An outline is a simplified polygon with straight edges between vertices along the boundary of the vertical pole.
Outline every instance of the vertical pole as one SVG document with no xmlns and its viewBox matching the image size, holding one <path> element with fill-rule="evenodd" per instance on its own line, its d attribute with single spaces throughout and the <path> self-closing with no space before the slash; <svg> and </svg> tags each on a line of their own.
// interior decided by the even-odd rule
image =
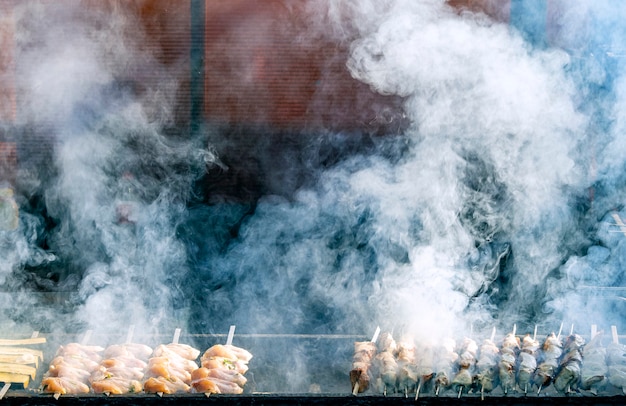
<svg viewBox="0 0 626 406">
<path fill-rule="evenodd" d="M 191 75 L 190 82 L 190 102 L 191 106 L 190 117 L 191 133 L 193 137 L 198 134 L 202 127 L 204 112 L 204 81 L 205 69 L 204 65 L 205 51 L 205 9 L 205 0 L 190 0 L 191 35 L 190 60 L 190 71 Z"/>
</svg>

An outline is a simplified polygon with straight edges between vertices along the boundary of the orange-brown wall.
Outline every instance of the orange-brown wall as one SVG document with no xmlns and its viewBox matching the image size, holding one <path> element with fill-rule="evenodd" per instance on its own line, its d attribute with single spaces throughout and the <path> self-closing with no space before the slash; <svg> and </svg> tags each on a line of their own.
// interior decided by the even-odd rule
<svg viewBox="0 0 626 406">
<path fill-rule="evenodd" d="M 206 118 L 211 121 L 270 126 L 274 128 L 316 128 L 380 130 L 401 115 L 400 99 L 376 94 L 365 85 L 352 78 L 345 66 L 348 55 L 347 45 L 338 43 L 321 35 L 310 35 L 311 28 L 304 14 L 305 0 L 234 0 L 226 2 L 206 2 L 205 39 L 205 92 L 204 105 Z M 391 126 L 400 125 L 394 122 Z"/>
<path fill-rule="evenodd" d="M 502 22 L 508 22 L 510 17 L 510 0 L 447 0 L 448 4 L 460 10 L 467 10 L 475 12 L 482 12 L 496 20 Z"/>
<path fill-rule="evenodd" d="M 14 35 L 15 25 L 13 15 L 13 8 L 12 1 L 4 0 L 0 2 L 0 123 L 14 122 L 16 114 L 15 66 L 14 59 Z"/>
</svg>

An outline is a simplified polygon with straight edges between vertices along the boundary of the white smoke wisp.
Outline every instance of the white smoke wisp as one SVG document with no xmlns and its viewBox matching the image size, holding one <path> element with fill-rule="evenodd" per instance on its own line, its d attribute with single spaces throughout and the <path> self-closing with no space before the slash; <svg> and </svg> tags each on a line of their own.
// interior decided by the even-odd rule
<svg viewBox="0 0 626 406">
<path fill-rule="evenodd" d="M 146 37 L 133 7 L 116 1 L 104 2 L 92 6 L 71 2 L 23 2 L 16 6 L 16 54 L 20 100 L 18 123 L 40 131 L 43 127 L 53 149 L 43 193 L 47 215 L 57 223 L 45 236 L 50 251 L 58 254 L 52 266 L 64 269 L 55 289 L 68 294 L 73 311 L 61 313 L 57 307 L 40 304 L 41 325 L 51 329 L 63 328 L 76 331 L 89 329 L 102 336 L 125 332 L 130 324 L 146 335 L 186 327 L 187 316 L 180 298 L 181 278 L 187 273 L 185 248 L 175 232 L 185 215 L 185 203 L 191 192 L 191 186 L 212 158 L 200 141 L 187 136 L 183 141 L 165 136 L 164 127 L 172 125 L 174 97 L 180 65 L 174 64 L 167 71 L 143 45 Z M 128 85 L 129 79 L 150 71 L 151 80 L 162 76 L 158 89 L 150 87 L 155 83 L 145 80 L 140 91 Z"/>
<path fill-rule="evenodd" d="M 489 276 L 476 273 L 463 259 L 477 255 L 476 247 L 488 245 L 492 238 L 509 243 L 514 253 L 508 301 L 500 304 L 499 314 L 502 319 L 526 316 L 523 310 L 534 302 L 534 292 L 567 256 L 566 239 L 576 242 L 575 218 L 570 199 L 591 182 L 580 169 L 587 157 L 579 155 L 577 139 L 584 134 L 587 119 L 575 109 L 575 86 L 564 72 L 570 58 L 565 52 L 554 49 L 534 50 L 509 27 L 472 14 L 457 15 L 441 1 L 417 2 L 399 0 L 385 3 L 375 22 L 368 16 L 368 32 L 358 31 L 347 65 L 354 77 L 367 83 L 378 93 L 399 95 L 406 98 L 406 111 L 414 124 L 407 135 L 412 143 L 410 155 L 402 164 L 381 172 L 381 168 L 368 163 L 350 176 L 349 195 L 362 196 L 376 211 L 372 217 L 380 233 L 392 240 L 403 241 L 410 257 L 410 265 L 382 267 L 378 303 L 394 302 L 386 316 L 407 315 L 427 302 L 432 306 L 450 310 L 449 325 L 461 325 L 464 310 L 481 285 L 490 283 Z M 419 236 L 408 237 L 400 231 L 417 221 L 422 229 Z M 422 300 L 416 292 L 436 292 L 434 300 Z M 415 327 L 431 329 L 435 322 L 423 327 L 418 317 Z M 441 291 L 430 288 L 439 279 Z M 375 7 L 366 2 L 363 11 Z M 459 291 L 467 296 L 459 300 Z"/>
</svg>

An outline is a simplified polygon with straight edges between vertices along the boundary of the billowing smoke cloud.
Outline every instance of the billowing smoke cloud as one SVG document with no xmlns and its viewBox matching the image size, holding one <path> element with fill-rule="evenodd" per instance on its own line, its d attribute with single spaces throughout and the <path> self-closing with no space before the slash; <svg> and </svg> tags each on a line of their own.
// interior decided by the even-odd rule
<svg viewBox="0 0 626 406">
<path fill-rule="evenodd" d="M 20 125 L 49 129 L 50 152 L 39 172 L 24 170 L 19 174 L 21 214 L 18 232 L 5 234 L 2 249 L 12 255 L 1 267 L 2 276 L 15 290 L 36 288 L 68 293 L 65 311 L 25 293 L 15 305 L 21 313 L 4 317 L 14 323 L 24 322 L 34 305 L 43 310 L 27 325 L 108 333 L 135 325 L 140 332 L 159 333 L 183 326 L 196 333 L 225 332 L 231 323 L 250 333 L 371 334 L 376 326 L 431 339 L 497 329 L 557 328 L 560 323 L 618 325 L 617 311 L 625 305 L 600 286 L 622 286 L 623 239 L 615 215 L 623 216 L 624 150 L 622 140 L 625 84 L 612 22 L 620 19 L 602 2 L 580 2 L 566 7 L 547 47 L 531 44 L 516 28 L 475 13 L 454 11 L 442 0 L 345 1 L 323 0 L 307 2 L 308 35 L 325 37 L 348 49 L 346 66 L 352 77 L 380 94 L 401 97 L 409 125 L 401 135 L 375 136 L 319 131 L 269 157 L 260 140 L 246 151 L 270 187 L 248 202 L 215 195 L 207 167 L 235 175 L 240 168 L 220 163 L 210 150 L 229 158 L 222 148 L 238 140 L 217 130 L 199 137 L 174 127 L 173 108 L 178 65 L 165 67 L 140 46 L 144 35 L 134 17 L 107 2 L 105 18 L 93 10 L 31 1 L 17 8 L 17 57 L 19 61 Z M 298 347 L 281 359 L 292 370 L 280 390 L 306 389 L 311 354 Z M 140 89 L 125 85 L 126 79 L 148 68 L 160 79 Z M 588 32 L 573 31 L 582 26 L 594 28 Z"/>
<path fill-rule="evenodd" d="M 164 67 L 140 45 L 145 37 L 133 8 L 123 8 L 116 2 L 103 2 L 89 6 L 76 2 L 25 2 L 15 6 L 16 33 L 15 38 L 19 103 L 18 126 L 31 129 L 24 136 L 44 145 L 32 145 L 25 155 L 49 155 L 33 165 L 23 164 L 19 174 L 21 217 L 19 233 L 13 247 L 21 247 L 5 266 L 16 269 L 26 266 L 27 273 L 14 275 L 11 282 L 19 290 L 27 288 L 9 314 L 15 318 L 15 311 L 37 329 L 79 332 L 90 329 L 97 333 L 125 332 L 132 324 L 138 333 L 155 333 L 185 326 L 187 317 L 183 306 L 177 302 L 183 278 L 187 271 L 185 249 L 175 234 L 177 226 L 182 220 L 193 183 L 212 159 L 205 146 L 188 136 L 165 136 L 164 131 L 172 125 L 176 79 L 181 73 Z M 43 288 L 56 293 L 59 299 L 56 303 L 37 302 L 37 290 Z M 128 79 L 147 70 L 151 75 L 139 89 L 128 85 Z M 155 79 L 161 88 L 151 88 Z M 48 249 L 40 254 L 39 247 L 43 245 Z"/>
</svg>

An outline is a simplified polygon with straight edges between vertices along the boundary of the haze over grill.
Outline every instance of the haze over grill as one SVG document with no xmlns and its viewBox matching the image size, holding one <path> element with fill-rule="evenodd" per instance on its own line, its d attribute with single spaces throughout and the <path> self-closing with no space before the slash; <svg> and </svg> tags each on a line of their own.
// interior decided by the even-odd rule
<svg viewBox="0 0 626 406">
<path fill-rule="evenodd" d="M 352 77 L 378 93 L 402 100 L 405 125 L 383 134 L 320 128 L 304 130 L 237 125 L 225 129 L 210 122 L 198 135 L 181 126 L 175 110 L 186 64 L 166 64 L 142 44 L 147 39 L 135 13 L 108 1 L 102 9 L 82 7 L 79 2 L 25 2 L 15 5 L 18 112 L 17 126 L 45 133 L 51 148 L 45 167 L 19 167 L 17 192 L 21 210 L 19 231 L 3 233 L 3 276 L 12 290 L 23 292 L 16 301 L 3 303 L 4 320 L 28 328 L 125 331 L 131 323 L 144 332 L 170 331 L 179 326 L 193 332 L 224 332 L 231 323 L 243 332 L 344 333 L 370 334 L 378 324 L 415 333 L 419 338 L 435 338 L 519 325 L 518 332 L 537 324 L 555 330 L 562 321 L 576 326 L 622 324 L 623 302 L 588 295 L 581 285 L 625 286 L 619 271 L 623 258 L 623 236 L 608 229 L 613 209 L 622 210 L 624 78 L 616 44 L 624 35 L 611 29 L 626 11 L 606 2 L 576 2 L 562 6 L 567 12 L 550 41 L 562 48 L 531 45 L 516 28 L 475 13 L 455 11 L 440 0 L 349 1 L 315 0 L 297 11 L 307 23 L 301 37 L 323 38 L 349 50 L 344 64 Z M 284 390 L 300 390 L 307 381 L 308 354 L 295 350 L 284 359 L 295 369 Z M 60 316 L 56 306 L 37 301 L 32 290 L 71 291 L 71 309 Z M 583 39 L 567 30 L 582 26 L 592 27 Z M 224 180 L 236 183 L 237 188 L 219 187 Z M 585 24 L 589 15 L 597 18 L 595 26 Z M 150 70 L 150 79 L 133 81 Z"/>
</svg>

